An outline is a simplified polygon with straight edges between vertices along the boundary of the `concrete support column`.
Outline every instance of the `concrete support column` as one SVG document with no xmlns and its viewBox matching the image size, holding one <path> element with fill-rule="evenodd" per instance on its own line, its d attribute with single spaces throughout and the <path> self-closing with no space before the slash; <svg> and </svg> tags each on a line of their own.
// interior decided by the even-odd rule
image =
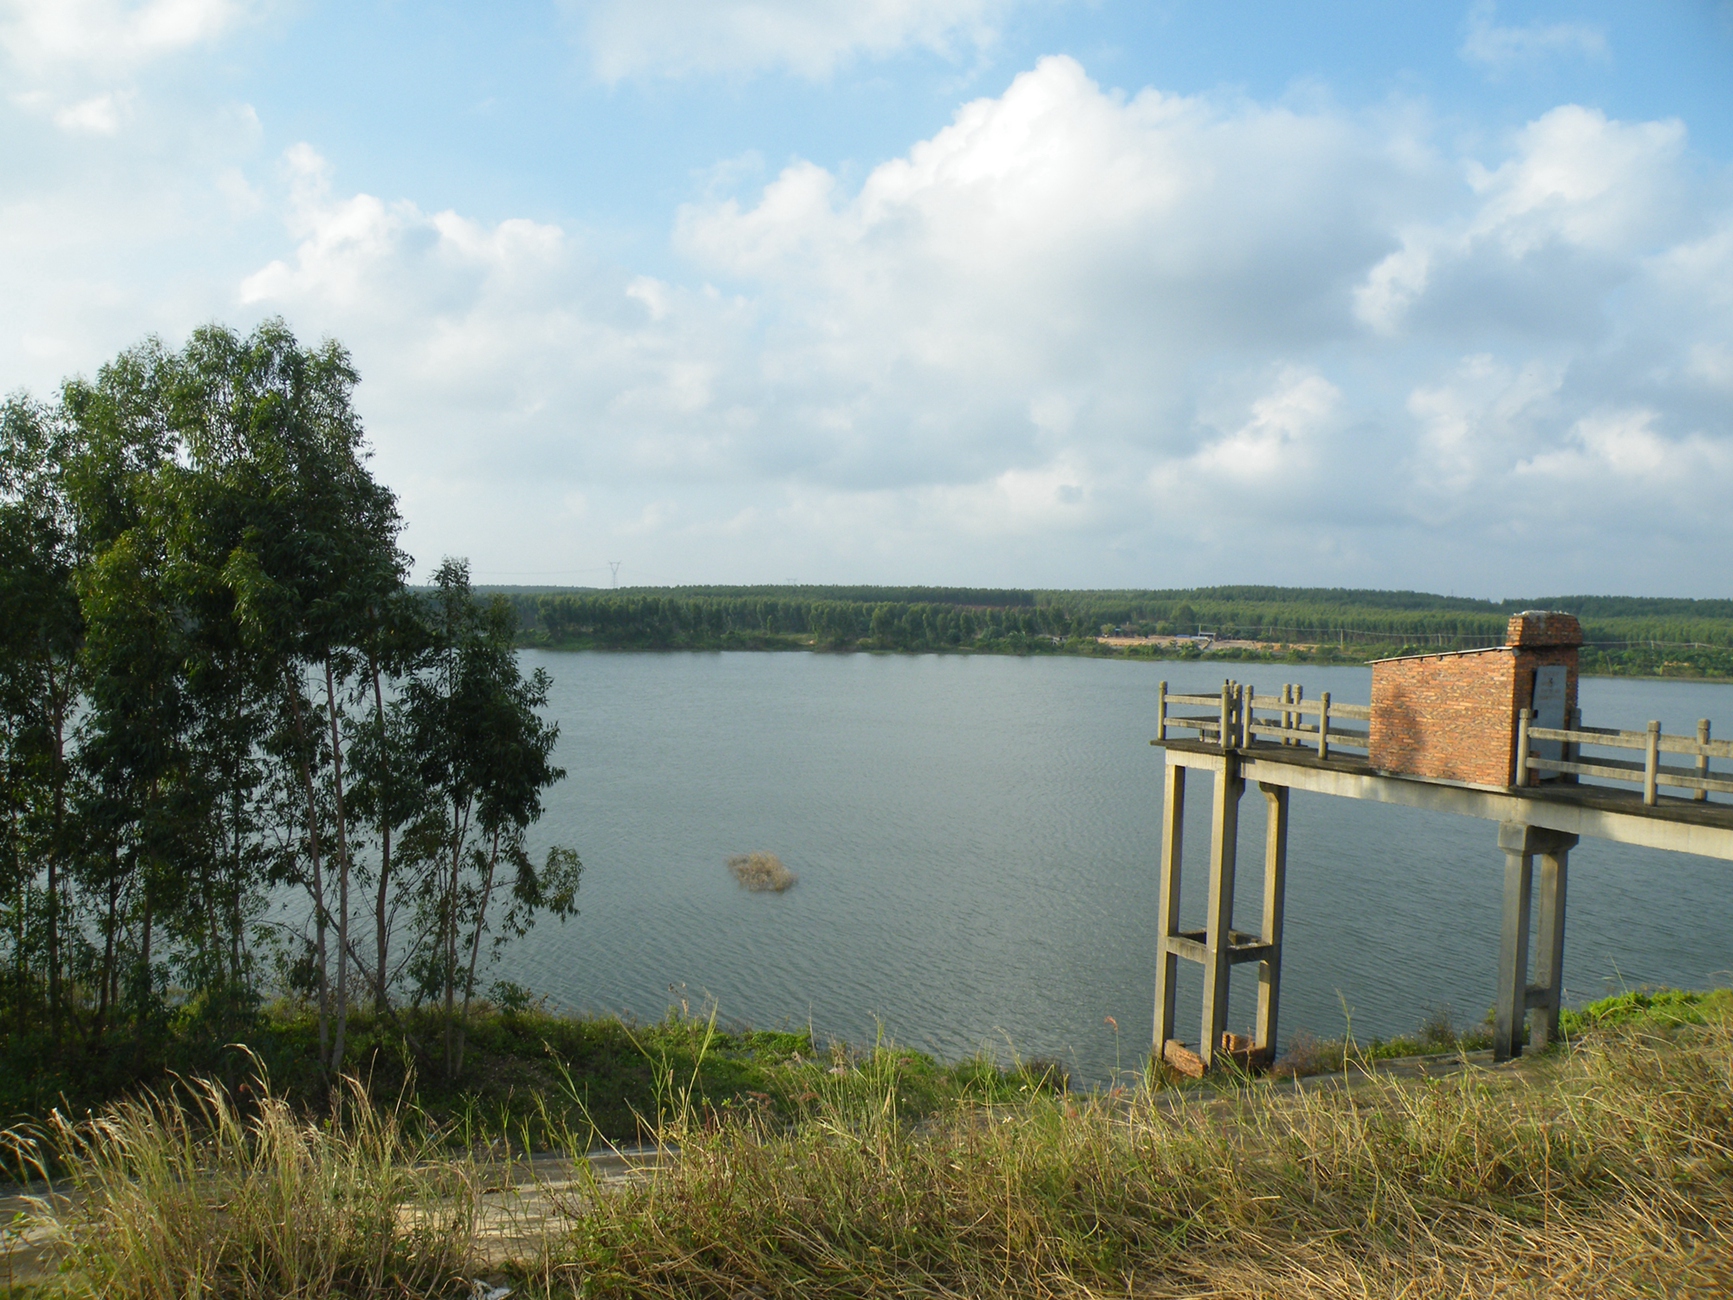
<svg viewBox="0 0 1733 1300">
<path fill-rule="evenodd" d="M 1537 1045 L 1556 1037 L 1559 999 L 1561 992 L 1566 868 L 1569 848 L 1574 846 L 1578 837 L 1509 821 L 1500 825 L 1499 842 L 1506 855 L 1502 934 L 1493 1046 L 1495 1059 L 1505 1060 L 1522 1054 L 1528 1010 L 1533 1007 L 1543 1008 Z M 1536 854 L 1544 854 L 1539 979 L 1533 986 L 1528 981 L 1530 925 L 1533 889 L 1533 861 Z"/>
<path fill-rule="evenodd" d="M 1529 1004 L 1536 1014 L 1532 1017 L 1531 1042 L 1539 1049 L 1558 1039 L 1561 998 L 1569 850 L 1577 843 L 1577 836 L 1554 834 L 1555 843 L 1543 849 L 1540 862 L 1535 986 L 1530 989 Z"/>
<path fill-rule="evenodd" d="M 1287 787 L 1260 782 L 1259 787 L 1266 800 L 1267 821 L 1263 907 L 1261 938 L 1269 947 L 1269 953 L 1260 961 L 1255 1050 L 1271 1061 L 1276 1053 L 1285 898 L 1286 858 L 1290 791 Z"/>
<path fill-rule="evenodd" d="M 1159 919 L 1154 1028 L 1154 1051 L 1159 1059 L 1167 1039 L 1174 1037 L 1175 1005 L 1179 957 L 1169 946 L 1167 940 L 1178 933 L 1183 846 L 1184 811 L 1187 768 L 1173 761 L 1171 754 L 1165 768 L 1159 892 Z"/>
<path fill-rule="evenodd" d="M 1202 1012 L 1202 1040 L 1199 1053 L 1206 1066 L 1213 1064 L 1226 1029 L 1232 963 L 1231 934 L 1237 854 L 1238 810 L 1244 787 L 1237 758 L 1229 755 L 1215 774 L 1212 807 L 1212 829 L 1205 943 L 1206 952 Z"/>
</svg>

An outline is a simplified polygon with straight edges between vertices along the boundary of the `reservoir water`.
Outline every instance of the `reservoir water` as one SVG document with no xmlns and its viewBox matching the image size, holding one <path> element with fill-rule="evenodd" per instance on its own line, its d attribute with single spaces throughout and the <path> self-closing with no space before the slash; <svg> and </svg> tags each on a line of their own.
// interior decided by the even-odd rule
<svg viewBox="0 0 1733 1300">
<path fill-rule="evenodd" d="M 536 838 L 576 847 L 586 864 L 578 919 L 541 925 L 493 972 L 547 994 L 554 1006 L 657 1018 L 674 1002 L 717 1006 L 723 1021 L 802 1026 L 860 1043 L 878 1035 L 952 1059 L 978 1050 L 1057 1057 L 1095 1083 L 1137 1064 L 1151 1036 L 1161 752 L 1151 747 L 1157 681 L 1179 691 L 1211 691 L 1229 674 L 1269 691 L 1291 680 L 1349 703 L 1369 700 L 1370 670 L 1306 666 L 1114 661 L 1056 657 L 524 652 L 525 668 L 547 668 L 567 779 L 553 790 Z M 1493 1002 L 1503 864 L 1493 823 L 1295 792 L 1292 808 L 1282 1032 L 1393 1036 L 1447 1006 L 1460 1022 L 1478 1021 Z M 1565 970 L 1568 1002 L 1652 982 L 1697 987 L 1733 982 L 1733 864 L 1587 840 L 1572 854 Z M 1587 723 L 1691 732 L 1700 716 L 1733 735 L 1733 685 L 1584 679 L 1580 702 Z M 745 893 L 725 869 L 728 856 L 758 849 L 776 853 L 800 878 L 785 894 Z M 1243 801 L 1240 928 L 1256 928 L 1263 800 Z M 1185 922 L 1201 927 L 1208 798 L 1203 789 L 1188 810 Z M 1200 968 L 1182 962 L 1181 1033 L 1196 1039 Z M 1247 1028 L 1256 1002 L 1254 967 L 1236 971 L 1230 1023 Z"/>
</svg>

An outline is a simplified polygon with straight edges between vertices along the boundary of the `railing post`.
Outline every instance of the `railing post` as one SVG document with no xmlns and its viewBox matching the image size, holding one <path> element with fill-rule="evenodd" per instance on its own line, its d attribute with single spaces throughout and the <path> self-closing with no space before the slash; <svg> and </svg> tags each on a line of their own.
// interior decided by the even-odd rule
<svg viewBox="0 0 1733 1300">
<path fill-rule="evenodd" d="M 1253 726 L 1252 713 L 1255 706 L 1255 688 L 1249 684 L 1239 687 L 1238 710 L 1237 741 L 1241 748 L 1253 742 Z"/>
<path fill-rule="evenodd" d="M 1699 719 L 1697 727 L 1697 737 L 1699 744 L 1706 747 L 1710 740 L 1711 725 L 1709 719 Z M 1696 761 L 1696 769 L 1699 776 L 1707 778 L 1709 771 L 1709 757 L 1705 749 L 1699 752 Z M 1708 797 L 1708 790 L 1700 789 L 1693 793 L 1693 799 L 1697 801 L 1706 801 Z"/>
<path fill-rule="evenodd" d="M 1221 692 L 1219 738 L 1220 748 L 1225 753 L 1231 749 L 1232 735 L 1233 683 L 1229 680 L 1225 680 Z"/>
<path fill-rule="evenodd" d="M 1650 719 L 1647 728 L 1643 801 L 1646 806 L 1655 806 L 1658 801 L 1658 778 L 1660 721 Z"/>
<path fill-rule="evenodd" d="M 1293 726 L 1296 733 L 1303 732 L 1303 726 L 1303 684 L 1295 683 L 1293 689 L 1292 701 L 1295 706 L 1293 717 Z M 1292 743 L 1297 747 L 1302 745 L 1303 741 L 1300 735 L 1296 734 Z"/>
<path fill-rule="evenodd" d="M 1283 707 L 1281 715 L 1281 724 L 1284 734 L 1280 742 L 1285 746 L 1292 745 L 1292 738 L 1286 733 L 1292 729 L 1293 723 L 1293 714 L 1288 707 L 1293 701 L 1293 687 L 1291 683 L 1284 683 L 1282 691 L 1281 700 Z"/>
<path fill-rule="evenodd" d="M 1166 741 L 1167 717 L 1167 703 L 1168 683 L 1164 680 L 1158 684 L 1157 715 L 1157 740 Z"/>
<path fill-rule="evenodd" d="M 1576 763 L 1581 762 L 1581 741 L 1569 741 L 1561 748 L 1565 762 Z M 1568 724 L 1571 730 L 1579 732 L 1582 730 L 1582 712 L 1580 707 L 1571 711 Z M 1579 773 L 1566 773 L 1561 775 L 1560 780 L 1565 783 L 1574 784 L 1580 783 Z"/>
<path fill-rule="evenodd" d="M 1325 690 L 1320 697 L 1319 727 L 1318 736 L 1318 751 L 1320 759 L 1328 759 L 1329 755 L 1328 742 L 1328 731 L 1331 693 Z"/>
<path fill-rule="evenodd" d="M 1519 788 L 1529 786 L 1529 764 L 1530 742 L 1529 731 L 1531 712 L 1529 708 L 1525 707 L 1519 710 L 1516 761 L 1515 786 Z"/>
</svg>

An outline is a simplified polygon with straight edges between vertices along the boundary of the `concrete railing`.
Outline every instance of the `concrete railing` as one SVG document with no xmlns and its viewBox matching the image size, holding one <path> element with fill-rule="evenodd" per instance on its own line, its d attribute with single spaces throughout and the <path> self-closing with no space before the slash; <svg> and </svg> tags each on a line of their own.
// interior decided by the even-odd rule
<svg viewBox="0 0 1733 1300">
<path fill-rule="evenodd" d="M 1315 749 L 1321 758 L 1329 758 L 1332 745 L 1366 749 L 1370 743 L 1367 731 L 1342 729 L 1334 724 L 1340 719 L 1370 722 L 1370 706 L 1333 703 L 1329 691 L 1313 699 L 1305 698 L 1302 686 L 1286 683 L 1279 694 L 1258 695 L 1251 686 L 1225 680 L 1219 695 L 1170 693 L 1164 680 L 1158 687 L 1157 741 L 1167 741 L 1169 727 L 1196 731 L 1201 741 L 1213 742 L 1225 750 L 1250 744 L 1261 738 L 1285 745 Z M 1209 714 L 1175 715 L 1169 710 L 1174 706 L 1211 709 Z M 1317 721 L 1307 723 L 1308 715 Z"/>
<path fill-rule="evenodd" d="M 1301 685 L 1285 684 L 1280 694 L 1257 696 L 1247 689 L 1244 704 L 1242 734 L 1246 744 L 1259 738 L 1274 739 L 1282 745 L 1315 748 L 1320 758 L 1329 758 L 1332 745 L 1369 749 L 1368 731 L 1343 729 L 1335 725 L 1338 718 L 1369 723 L 1371 716 L 1370 706 L 1333 702 L 1328 691 L 1313 699 L 1305 699 Z M 1262 720 L 1256 716 L 1260 710 L 1274 717 Z M 1308 713 L 1317 719 L 1310 725 L 1305 720 Z"/>
<path fill-rule="evenodd" d="M 1660 786 L 1690 790 L 1697 801 L 1706 800 L 1709 792 L 1733 793 L 1733 778 L 1711 774 L 1710 758 L 1733 759 L 1733 742 L 1711 740 L 1709 720 L 1699 720 L 1696 737 L 1662 734 L 1660 722 L 1651 720 L 1642 732 L 1581 726 L 1562 729 L 1535 726 L 1529 709 L 1521 709 L 1518 716 L 1517 777 L 1519 787 L 1534 784 L 1530 773 L 1549 772 L 1642 784 L 1645 805 L 1655 806 Z M 1644 760 L 1635 763 L 1611 758 L 1583 759 L 1580 752 L 1583 746 L 1642 751 Z M 1535 741 L 1562 742 L 1564 757 L 1557 759 L 1540 758 L 1531 752 Z M 1682 754 L 1695 758 L 1692 768 L 1663 766 L 1659 760 L 1662 753 Z"/>
</svg>

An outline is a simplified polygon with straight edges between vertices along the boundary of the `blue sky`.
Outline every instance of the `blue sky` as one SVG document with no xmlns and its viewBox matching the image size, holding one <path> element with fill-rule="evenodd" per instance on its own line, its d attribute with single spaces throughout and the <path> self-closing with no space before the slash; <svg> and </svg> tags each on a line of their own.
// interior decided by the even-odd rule
<svg viewBox="0 0 1733 1300">
<path fill-rule="evenodd" d="M 278 313 L 306 337 L 337 336 L 355 353 L 377 473 L 399 491 L 419 569 L 466 554 L 482 580 L 599 583 L 618 559 L 621 582 L 796 580 L 1138 586 L 1244 581 L 1421 587 L 1495 596 L 1590 590 L 1726 596 L 1733 476 L 1733 5 L 1124 3 L 1051 0 L 576 0 L 479 6 L 255 0 L 0 0 L 0 387 L 45 392 L 152 331 L 173 342 L 213 318 L 242 327 Z"/>
</svg>

